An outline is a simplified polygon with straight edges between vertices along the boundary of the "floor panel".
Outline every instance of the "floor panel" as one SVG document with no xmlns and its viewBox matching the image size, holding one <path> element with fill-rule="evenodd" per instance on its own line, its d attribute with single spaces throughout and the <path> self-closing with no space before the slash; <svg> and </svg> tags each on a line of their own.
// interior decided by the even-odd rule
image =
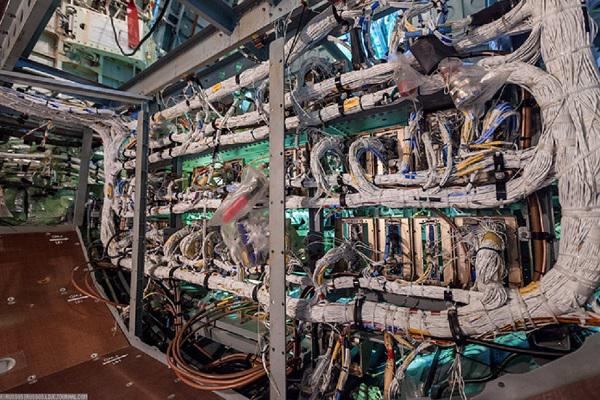
<svg viewBox="0 0 600 400">
<path fill-rule="evenodd" d="M 55 393 L 87 394 L 89 400 L 97 400 L 142 399 L 147 400 L 160 399 L 164 400 L 183 399 L 189 400 L 194 399 L 209 400 L 222 398 L 212 393 L 198 391 L 178 381 L 172 372 L 163 364 L 132 347 L 129 347 L 70 368 L 38 380 L 37 382 L 23 385 L 8 391 L 12 393 Z"/>
<path fill-rule="evenodd" d="M 25 383 L 29 379 L 38 379 L 89 360 L 95 355 L 101 356 L 128 346 L 126 338 L 116 326 L 111 314 L 105 305 L 80 295 L 70 286 L 71 272 L 75 266 L 85 267 L 85 258 L 76 232 L 5 234 L 0 235 L 0 358 L 11 357 L 16 361 L 15 367 L 7 373 L 0 375 L 0 391 Z"/>
</svg>

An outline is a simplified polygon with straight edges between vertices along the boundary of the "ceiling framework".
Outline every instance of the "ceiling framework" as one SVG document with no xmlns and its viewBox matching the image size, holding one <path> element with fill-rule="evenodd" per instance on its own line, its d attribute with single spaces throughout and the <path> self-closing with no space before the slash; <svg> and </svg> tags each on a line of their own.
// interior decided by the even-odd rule
<svg viewBox="0 0 600 400">
<path fill-rule="evenodd" d="M 190 7 L 195 11 L 203 18 L 207 20 L 209 23 L 228 35 L 231 35 L 237 24 L 237 18 L 231 6 L 225 3 L 221 0 L 181 0 L 185 5 Z"/>
<path fill-rule="evenodd" d="M 37 41 L 45 26 L 60 2 L 59 0 L 33 0 L 29 1 L 13 0 L 9 0 L 0 22 L 0 68 L 12 70 L 15 66 L 20 57 L 28 55 Z"/>
<path fill-rule="evenodd" d="M 129 82 L 122 86 L 121 89 L 136 93 L 147 95 L 154 93 L 210 64 L 247 42 L 251 41 L 255 35 L 260 35 L 272 28 L 274 23 L 289 14 L 293 15 L 299 12 L 302 6 L 299 0 L 283 0 L 275 7 L 271 1 L 261 1 L 241 15 L 237 24 L 229 36 L 214 26 L 208 26 L 197 34 L 146 69 Z"/>
</svg>

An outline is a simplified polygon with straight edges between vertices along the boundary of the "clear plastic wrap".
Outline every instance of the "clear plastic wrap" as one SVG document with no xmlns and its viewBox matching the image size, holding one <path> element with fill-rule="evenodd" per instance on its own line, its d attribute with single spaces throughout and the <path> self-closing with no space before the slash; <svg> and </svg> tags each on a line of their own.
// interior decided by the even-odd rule
<svg viewBox="0 0 600 400">
<path fill-rule="evenodd" d="M 401 54 L 389 60 L 396 65 L 396 70 L 394 75 L 394 79 L 399 92 L 402 97 L 409 97 L 417 94 L 417 89 L 425 82 L 423 75 L 416 71 L 410 64 L 409 60 L 403 55 Z"/>
<path fill-rule="evenodd" d="M 268 179 L 262 172 L 256 169 L 251 166 L 247 166 L 243 171 L 241 181 L 237 189 L 224 200 L 214 214 L 209 223 L 209 226 L 220 226 L 234 222 L 236 222 L 246 215 L 258 203 L 265 200 L 268 188 Z"/>
<path fill-rule="evenodd" d="M 482 116 L 485 110 L 485 105 L 506 82 L 511 72 L 504 70 L 489 70 L 478 65 L 465 64 L 460 60 L 456 58 L 447 58 L 440 63 L 439 67 L 439 71 L 444 80 L 450 95 L 457 109 L 462 111 L 469 112 L 478 117 Z"/>
<path fill-rule="evenodd" d="M 268 231 L 268 209 L 256 209 L 251 211 L 241 220 L 221 225 L 221 234 L 232 259 L 236 264 L 247 268 L 263 264 L 266 262 L 269 244 L 269 236 L 264 233 Z"/>
</svg>

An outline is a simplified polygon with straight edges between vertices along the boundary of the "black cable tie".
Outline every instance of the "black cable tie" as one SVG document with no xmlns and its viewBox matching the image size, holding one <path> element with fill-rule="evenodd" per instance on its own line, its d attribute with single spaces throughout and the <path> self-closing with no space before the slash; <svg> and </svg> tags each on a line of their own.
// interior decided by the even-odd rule
<svg viewBox="0 0 600 400">
<path fill-rule="evenodd" d="M 582 1 L 582 9 L 584 16 L 584 24 L 586 33 L 590 33 L 590 16 L 588 10 L 588 8 L 584 1 Z"/>
<path fill-rule="evenodd" d="M 342 18 L 341 17 L 336 9 L 334 4 L 332 4 L 332 7 L 333 15 L 337 23 L 341 25 L 345 25 L 346 27 L 350 27 L 350 23 Z"/>
<path fill-rule="evenodd" d="M 164 109 L 160 98 L 158 93 L 153 96 L 153 103 L 157 105 L 158 111 L 162 111 Z"/>
<path fill-rule="evenodd" d="M 210 278 L 215 272 L 215 270 L 209 270 L 206 275 L 203 282 L 203 287 L 208 288 L 208 282 Z"/>
<path fill-rule="evenodd" d="M 530 232 L 530 239 L 534 241 L 540 241 L 553 242 L 556 238 L 555 234 L 554 234 L 550 232 Z"/>
<path fill-rule="evenodd" d="M 347 207 L 346 197 L 346 193 L 340 193 L 339 199 L 340 205 L 340 207 Z"/>
<path fill-rule="evenodd" d="M 321 113 L 323 109 L 321 107 L 318 112 L 318 116 L 321 123 L 324 124 L 325 122 L 322 117 L 321 114 Z"/>
<path fill-rule="evenodd" d="M 360 96 L 358 97 L 359 101 L 359 106 L 361 111 L 365 111 L 363 107 L 362 100 L 362 96 Z"/>
<path fill-rule="evenodd" d="M 186 102 L 186 106 L 189 107 L 191 106 L 190 102 L 187 98 L 185 101 Z"/>
<path fill-rule="evenodd" d="M 452 303 L 454 302 L 453 295 L 452 291 L 451 290 L 448 290 L 444 291 L 444 301 Z"/>
<path fill-rule="evenodd" d="M 179 265 L 174 267 L 170 270 L 168 275 L 170 280 L 171 280 L 175 279 L 173 277 L 175 272 L 183 266 Z"/>
<path fill-rule="evenodd" d="M 339 92 L 337 93 L 342 93 L 346 91 L 343 86 L 341 82 L 341 75 L 339 74 L 337 74 L 334 81 L 335 82 L 336 90 Z"/>
<path fill-rule="evenodd" d="M 345 116 L 344 105 L 343 101 L 337 103 L 339 114 L 340 112 L 341 116 Z"/>
<path fill-rule="evenodd" d="M 253 289 L 251 297 L 253 301 L 258 302 L 258 293 L 261 287 L 262 287 L 262 282 L 261 284 L 257 284 Z"/>
<path fill-rule="evenodd" d="M 365 298 L 361 296 L 362 297 L 357 297 L 354 308 L 354 322 L 356 327 L 360 328 L 362 325 L 362 307 L 364 303 L 365 299 Z"/>
<path fill-rule="evenodd" d="M 389 101 L 390 103 L 391 98 L 390 94 L 386 92 L 387 93 L 383 93 L 382 98 L 380 101 L 381 106 L 382 105 L 384 105 L 388 104 Z"/>
<path fill-rule="evenodd" d="M 212 128 L 216 131 L 218 130 L 218 127 L 216 127 L 216 122 L 217 120 L 216 119 L 212 121 L 211 124 Z"/>
<path fill-rule="evenodd" d="M 239 73 L 235 75 L 235 81 L 236 85 L 240 86 L 240 75 Z"/>
<path fill-rule="evenodd" d="M 493 248 L 484 246 L 477 249 L 476 254 L 483 250 L 489 250 L 494 252 L 501 256 L 503 255 L 503 251 Z"/>
<path fill-rule="evenodd" d="M 360 281 L 358 277 L 353 277 L 353 285 L 354 289 L 359 289 L 360 287 Z"/>
<path fill-rule="evenodd" d="M 505 168 L 504 158 L 502 154 L 498 152 L 494 154 L 494 174 L 496 182 L 496 200 L 507 200 L 507 195 L 506 186 L 507 176 Z"/>
<path fill-rule="evenodd" d="M 448 310 L 447 315 L 448 313 L 448 318 L 450 330 L 454 340 L 457 344 L 457 345 L 461 346 L 465 344 L 467 339 L 462 330 L 459 323 L 457 310 L 453 308 Z"/>
</svg>

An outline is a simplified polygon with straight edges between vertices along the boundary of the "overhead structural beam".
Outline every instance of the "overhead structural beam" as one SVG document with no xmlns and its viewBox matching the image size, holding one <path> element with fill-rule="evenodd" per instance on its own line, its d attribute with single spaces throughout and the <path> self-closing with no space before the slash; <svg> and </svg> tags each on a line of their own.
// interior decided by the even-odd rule
<svg viewBox="0 0 600 400">
<path fill-rule="evenodd" d="M 228 35 L 231 35 L 237 23 L 236 17 L 232 8 L 232 7 L 220 0 L 180 0 L 212 25 Z"/>
<path fill-rule="evenodd" d="M 300 0 L 282 0 L 277 6 L 273 6 L 269 0 L 263 0 L 239 17 L 239 21 L 232 33 L 229 37 L 215 28 L 207 27 L 181 45 L 163 57 L 130 81 L 124 84 L 121 89 L 146 95 L 154 93 L 170 84 L 179 80 L 204 66 L 209 65 L 251 39 L 254 34 L 261 34 L 272 28 L 274 22 L 292 12 L 299 12 L 302 6 Z"/>
<path fill-rule="evenodd" d="M 15 71 L 30 74 L 52 78 L 53 77 L 62 80 L 83 84 L 111 89 L 111 87 L 96 82 L 74 74 L 67 71 L 64 71 L 46 64 L 41 63 L 34 60 L 21 57 L 15 65 Z"/>
<path fill-rule="evenodd" d="M 21 56 L 32 49 L 34 44 L 39 38 L 54 11 L 59 4 L 61 0 L 31 0 L 27 1 L 19 0 L 10 0 L 0 23 L 0 68 L 5 69 L 12 70 Z"/>
<path fill-rule="evenodd" d="M 77 83 L 49 78 L 45 78 L 11 71 L 0 70 L 0 81 L 18 84 L 22 84 L 67 94 L 98 99 L 110 100 L 128 104 L 138 104 L 150 100 L 149 97 L 112 89 Z"/>
</svg>

